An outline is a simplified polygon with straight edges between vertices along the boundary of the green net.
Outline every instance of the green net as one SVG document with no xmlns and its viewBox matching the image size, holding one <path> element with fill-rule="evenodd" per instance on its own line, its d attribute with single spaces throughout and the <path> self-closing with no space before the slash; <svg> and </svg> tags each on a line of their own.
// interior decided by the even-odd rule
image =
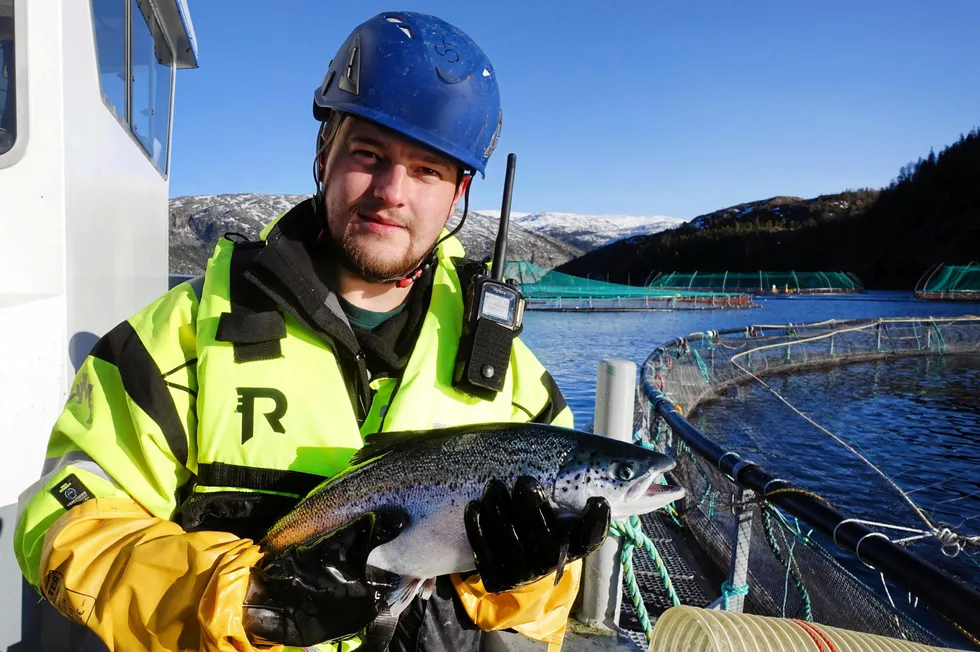
<svg viewBox="0 0 980 652">
<path fill-rule="evenodd" d="M 732 292 L 771 293 L 850 293 L 861 292 L 863 287 L 859 280 L 852 274 L 845 272 L 730 272 L 708 273 L 703 272 L 685 273 L 675 272 L 657 275 L 648 285 L 653 288 L 676 290 L 690 290 Z"/>
<path fill-rule="evenodd" d="M 681 433 L 674 432 L 655 410 L 650 398 L 661 392 L 683 415 L 692 413 L 708 400 L 741 392 L 739 386 L 812 368 L 829 369 L 844 364 L 896 358 L 935 360 L 980 356 L 980 318 L 968 316 L 947 318 L 901 318 L 834 321 L 806 324 L 753 325 L 740 329 L 689 334 L 658 347 L 643 364 L 633 434 L 676 460 L 671 482 L 686 488 L 687 496 L 674 506 L 679 515 L 679 533 L 691 543 L 717 596 L 725 592 L 728 570 L 740 563 L 747 569 L 744 612 L 803 619 L 838 627 L 933 645 L 952 645 L 958 649 L 980 649 L 980 644 L 965 633 L 955 621 L 849 555 L 843 555 L 830 538 L 814 531 L 813 526 L 769 502 L 745 500 L 740 485 L 719 469 L 719 460 L 704 458 L 688 446 Z M 924 503 L 910 490 L 915 472 L 892 481 L 908 487 L 891 489 L 885 480 L 861 488 L 894 508 L 896 525 L 899 514 L 913 508 L 927 521 L 911 529 L 867 521 L 874 530 L 935 563 L 941 572 L 957 577 L 973 576 L 980 560 L 980 537 L 970 520 L 949 524 L 934 520 L 935 505 Z M 922 458 L 917 472 L 928 476 L 929 487 L 948 493 L 942 501 L 975 499 L 975 491 L 962 474 L 954 474 L 920 448 L 909 452 Z M 737 542 L 738 506 L 754 511 L 748 536 Z M 726 452 L 759 457 L 772 447 L 762 439 L 749 450 Z M 646 604 L 653 618 L 667 608 Z M 705 607 L 710 594 L 704 598 L 682 602 Z M 822 439 L 813 439 L 813 446 L 834 445 Z M 801 451 L 800 469 L 805 469 L 807 451 Z M 804 425 L 792 423 L 787 427 L 796 432 Z M 659 596 L 664 592 L 651 587 L 650 593 Z M 787 433 L 771 433 L 775 437 L 788 437 Z M 874 462 L 875 451 L 865 451 Z"/>
<path fill-rule="evenodd" d="M 583 278 L 547 269 L 526 261 L 507 261 L 504 273 L 505 279 L 515 279 L 530 309 L 583 310 L 675 309 L 696 308 L 734 308 L 757 307 L 746 293 L 681 290 L 669 290 L 640 285 L 624 285 L 597 279 Z"/>
<path fill-rule="evenodd" d="M 930 299 L 959 299 L 980 300 L 980 264 L 971 262 L 967 265 L 937 265 L 923 276 L 916 288 L 916 297 Z"/>
</svg>

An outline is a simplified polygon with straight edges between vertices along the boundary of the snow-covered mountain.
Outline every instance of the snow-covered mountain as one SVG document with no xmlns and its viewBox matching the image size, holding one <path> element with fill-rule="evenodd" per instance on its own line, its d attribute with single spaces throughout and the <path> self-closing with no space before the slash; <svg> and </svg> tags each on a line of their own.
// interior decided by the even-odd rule
<svg viewBox="0 0 980 652">
<path fill-rule="evenodd" d="M 237 232 L 254 239 L 265 224 L 310 195 L 267 195 L 247 193 L 180 197 L 170 200 L 170 269 L 172 273 L 196 274 L 202 272 L 217 239 L 226 232 Z M 641 217 L 614 215 L 588 215 L 552 212 L 526 213 L 511 212 L 508 243 L 508 259 L 527 260 L 546 268 L 556 267 L 593 249 L 619 239 L 658 232 L 684 223 L 683 219 L 659 216 Z M 469 257 L 480 258 L 491 255 L 498 225 L 499 210 L 471 210 L 464 226 L 457 235 L 465 247 Z M 450 228 L 456 224 L 461 211 L 457 211 L 456 218 L 449 220 Z"/>
<path fill-rule="evenodd" d="M 237 232 L 249 238 L 255 238 L 266 223 L 306 198 L 310 195 L 282 195 L 231 194 L 183 197 L 170 200 L 170 273 L 197 274 L 202 272 L 218 238 L 228 232 Z M 537 232 L 512 223 L 509 230 L 508 247 L 508 258 L 527 260 L 546 268 L 553 268 L 584 253 L 580 248 L 544 233 Z M 457 236 L 465 247 L 468 258 L 483 258 L 492 255 L 498 222 L 496 217 L 471 211 Z M 462 211 L 457 211 L 456 217 L 449 221 L 450 229 L 457 224 Z"/>
<path fill-rule="evenodd" d="M 170 200 L 170 233 L 169 240 L 170 256 L 169 267 L 171 273 L 188 274 L 198 274 L 202 272 L 218 238 L 229 232 L 236 232 L 251 238 L 257 237 L 259 231 L 270 220 L 309 196 L 307 195 L 226 194 L 179 197 Z"/>
<path fill-rule="evenodd" d="M 519 213 L 511 211 L 511 222 L 531 231 L 546 234 L 588 251 L 618 240 L 639 235 L 648 235 L 676 227 L 686 222 L 685 219 L 665 216 L 590 215 L 573 213 L 553 212 Z M 475 212 L 497 219 L 500 211 L 487 211 L 481 210 Z"/>
</svg>

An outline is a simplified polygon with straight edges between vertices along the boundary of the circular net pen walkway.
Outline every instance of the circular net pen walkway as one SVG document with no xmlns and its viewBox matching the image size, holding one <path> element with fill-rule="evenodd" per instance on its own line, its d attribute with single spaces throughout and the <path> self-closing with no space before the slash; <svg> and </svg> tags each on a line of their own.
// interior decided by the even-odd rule
<svg viewBox="0 0 980 652">
<path fill-rule="evenodd" d="M 547 270 L 526 261 L 508 261 L 505 267 L 504 277 L 515 281 L 527 302 L 527 309 L 532 310 L 595 312 L 609 312 L 708 309 L 735 309 L 759 307 L 748 293 L 680 290 L 667 290 L 642 286 L 624 285 L 596 279 L 578 277 L 551 270 Z"/>
<path fill-rule="evenodd" d="M 955 300 L 980 301 L 980 264 L 972 262 L 967 265 L 938 265 L 928 271 L 920 280 L 916 287 L 915 292 L 917 298 L 931 300 Z"/>
<path fill-rule="evenodd" d="M 965 582 L 923 559 L 915 546 L 932 546 L 946 555 L 976 566 L 980 580 L 980 532 L 966 524 L 958 530 L 924 517 L 916 527 L 899 528 L 852 513 L 843 513 L 820 494 L 787 474 L 777 477 L 750 459 L 748 451 L 719 447 L 685 417 L 710 398 L 720 396 L 741 385 L 764 383 L 771 375 L 898 356 L 980 356 L 980 317 L 938 319 L 887 319 L 834 321 L 806 324 L 757 325 L 738 330 L 697 333 L 668 342 L 654 351 L 642 365 L 634 418 L 634 437 L 638 444 L 658 449 L 677 460 L 669 482 L 685 487 L 686 497 L 665 509 L 643 517 L 641 525 L 652 541 L 652 555 L 637 546 L 630 566 L 638 568 L 623 599 L 625 625 L 641 635 L 667 606 L 680 603 L 803 620 L 936 646 L 980 650 L 980 594 L 976 583 Z M 675 553 L 656 549 L 657 541 L 680 541 L 696 577 L 701 590 L 675 590 L 662 559 Z M 799 450 L 792 460 L 802 467 L 813 451 Z M 838 446 L 829 436 L 815 445 Z M 658 572 L 642 572 L 653 565 Z"/>
<path fill-rule="evenodd" d="M 859 293 L 863 291 L 863 285 L 853 274 L 846 272 L 768 272 L 764 271 L 752 272 L 726 272 L 713 273 L 703 272 L 684 273 L 678 272 L 658 274 L 647 286 L 654 288 L 668 290 L 710 291 L 725 292 L 743 292 L 757 294 L 836 294 Z"/>
</svg>

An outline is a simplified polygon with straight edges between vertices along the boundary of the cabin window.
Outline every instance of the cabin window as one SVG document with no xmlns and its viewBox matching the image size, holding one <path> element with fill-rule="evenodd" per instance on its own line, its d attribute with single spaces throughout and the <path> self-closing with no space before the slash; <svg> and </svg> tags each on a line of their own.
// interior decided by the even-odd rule
<svg viewBox="0 0 980 652">
<path fill-rule="evenodd" d="M 126 124 L 128 120 L 127 116 L 126 59 L 126 0 L 92 0 L 94 30 L 100 81 L 104 101 L 120 122 Z"/>
<path fill-rule="evenodd" d="M 0 156 L 12 149 L 17 136 L 16 109 L 16 79 L 14 31 L 14 0 L 0 0 Z"/>
<path fill-rule="evenodd" d="M 132 107 L 131 122 L 133 131 L 148 153 L 156 166 L 166 174 L 167 168 L 173 55 L 161 28 L 154 15 L 151 4 L 146 0 L 130 0 L 132 31 L 131 49 L 132 65 Z"/>
<path fill-rule="evenodd" d="M 128 129 L 160 171 L 166 175 L 168 163 L 173 67 L 174 58 L 166 36 L 156 18 L 151 0 L 91 0 L 100 82 L 105 103 L 123 126 Z"/>
</svg>

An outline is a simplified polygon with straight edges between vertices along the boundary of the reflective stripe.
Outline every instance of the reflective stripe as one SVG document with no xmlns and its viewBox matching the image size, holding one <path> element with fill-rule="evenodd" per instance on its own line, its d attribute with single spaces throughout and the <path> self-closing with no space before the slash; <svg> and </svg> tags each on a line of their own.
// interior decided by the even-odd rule
<svg viewBox="0 0 980 652">
<path fill-rule="evenodd" d="M 58 458 L 53 458 L 45 459 L 42 471 L 42 475 L 48 475 L 55 471 L 59 470 L 70 464 L 74 464 L 79 467 L 79 462 L 90 462 L 96 466 L 97 470 L 92 472 L 113 483 L 113 481 L 94 461 L 88 454 L 83 451 L 70 451 Z"/>
<path fill-rule="evenodd" d="M 296 471 L 261 468 L 215 462 L 199 464 L 196 484 L 199 486 L 226 487 L 286 493 L 298 496 L 304 496 L 327 478 L 322 476 Z"/>
<path fill-rule="evenodd" d="M 568 406 L 554 379 L 548 371 L 544 371 L 541 378 L 541 384 L 547 391 L 547 401 L 540 412 L 531 420 L 536 423 L 549 424 Z"/>
<path fill-rule="evenodd" d="M 68 466 L 72 466 L 108 481 L 114 485 L 119 486 L 100 466 L 84 453 L 80 451 L 72 451 L 60 457 L 45 461 L 43 476 L 20 494 L 18 500 L 17 523 L 21 520 L 24 510 L 33 497 L 42 490 L 45 485 L 57 474 L 61 472 Z M 49 465 L 53 469 L 48 471 Z"/>
<path fill-rule="evenodd" d="M 172 396 L 161 371 L 132 325 L 127 321 L 123 321 L 103 337 L 94 348 L 91 355 L 117 367 L 125 390 L 132 400 L 157 424 L 165 438 L 174 457 L 185 468 L 188 461 L 188 448 L 187 437 Z"/>
<path fill-rule="evenodd" d="M 197 299 L 199 303 L 203 294 L 204 280 L 204 274 L 195 277 L 186 281 L 191 288 Z"/>
</svg>

